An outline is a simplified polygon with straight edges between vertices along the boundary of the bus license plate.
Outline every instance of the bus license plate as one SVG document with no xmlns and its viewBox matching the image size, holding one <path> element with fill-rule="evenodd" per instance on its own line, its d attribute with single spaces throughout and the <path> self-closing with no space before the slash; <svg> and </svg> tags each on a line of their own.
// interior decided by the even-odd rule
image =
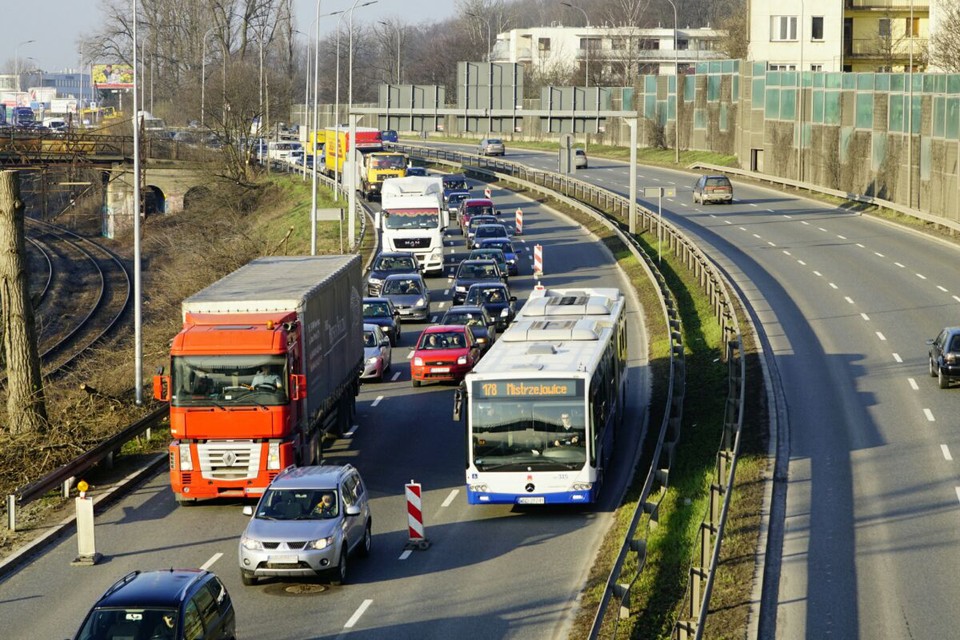
<svg viewBox="0 0 960 640">
<path fill-rule="evenodd" d="M 543 497 L 518 497 L 518 504 L 545 504 L 545 498 Z"/>
<path fill-rule="evenodd" d="M 450 369 L 449 367 L 434 367 L 430 370 L 434 373 L 449 373 Z"/>
</svg>

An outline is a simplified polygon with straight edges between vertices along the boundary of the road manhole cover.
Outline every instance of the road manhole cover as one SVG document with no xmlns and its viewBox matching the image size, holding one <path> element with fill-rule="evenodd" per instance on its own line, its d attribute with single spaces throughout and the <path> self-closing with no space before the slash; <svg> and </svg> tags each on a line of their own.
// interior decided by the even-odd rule
<svg viewBox="0 0 960 640">
<path fill-rule="evenodd" d="M 265 590 L 268 594 L 274 595 L 298 597 L 301 596 L 309 596 L 325 592 L 328 588 L 324 585 L 318 584 L 276 584 L 268 586 Z"/>
</svg>

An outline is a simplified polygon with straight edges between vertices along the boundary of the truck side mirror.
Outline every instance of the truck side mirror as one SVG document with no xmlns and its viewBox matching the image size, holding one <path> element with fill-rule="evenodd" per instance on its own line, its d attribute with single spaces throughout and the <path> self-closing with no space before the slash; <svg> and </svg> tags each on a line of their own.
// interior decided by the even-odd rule
<svg viewBox="0 0 960 640">
<path fill-rule="evenodd" d="M 171 400 L 170 380 L 170 376 L 160 375 L 155 375 L 153 378 L 153 395 L 156 400 L 168 402 Z"/>
<path fill-rule="evenodd" d="M 295 374 L 290 376 L 290 395 L 291 401 L 297 401 L 306 398 L 306 375 L 297 375 Z"/>
</svg>

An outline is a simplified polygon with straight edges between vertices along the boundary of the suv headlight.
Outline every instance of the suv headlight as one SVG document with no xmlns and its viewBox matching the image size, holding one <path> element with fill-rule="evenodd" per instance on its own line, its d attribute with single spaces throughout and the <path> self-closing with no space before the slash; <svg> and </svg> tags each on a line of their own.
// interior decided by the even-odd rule
<svg viewBox="0 0 960 640">
<path fill-rule="evenodd" d="M 368 358 L 366 362 L 367 365 L 372 365 L 376 364 L 379 359 L 378 355 L 373 357 L 369 358 Z"/>
<path fill-rule="evenodd" d="M 328 537 L 319 539 L 308 542 L 305 546 L 306 549 L 310 549 L 321 550 L 333 545 L 334 541 L 333 535 Z"/>
<path fill-rule="evenodd" d="M 371 276 L 370 276 L 368 280 L 368 283 L 373 286 L 379 287 L 382 283 L 383 281 L 382 279 Z"/>
<path fill-rule="evenodd" d="M 260 540 L 247 537 L 244 533 L 241 537 L 240 543 L 243 548 L 253 551 L 257 550 L 261 550 L 264 548 Z"/>
</svg>

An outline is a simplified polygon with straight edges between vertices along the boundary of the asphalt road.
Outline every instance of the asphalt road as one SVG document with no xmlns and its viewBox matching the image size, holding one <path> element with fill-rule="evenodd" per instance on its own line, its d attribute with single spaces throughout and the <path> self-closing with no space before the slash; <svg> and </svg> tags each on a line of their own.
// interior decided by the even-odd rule
<svg viewBox="0 0 960 640">
<path fill-rule="evenodd" d="M 772 190 L 735 182 L 735 202 L 730 205 L 693 205 L 691 190 L 695 174 L 640 166 L 638 186 L 676 186 L 677 197 L 663 200 L 663 215 L 695 240 L 726 272 L 747 301 L 760 328 L 776 394 L 780 445 L 788 460 L 788 474 L 778 494 L 786 496 L 782 516 L 770 519 L 772 547 L 763 598 L 767 608 L 757 635 L 764 638 L 930 638 L 957 636 L 960 563 L 960 467 L 954 457 L 960 450 L 956 413 L 958 388 L 942 391 L 927 373 L 927 341 L 944 326 L 958 324 L 957 247 L 875 219 Z M 627 195 L 628 171 L 624 163 L 591 158 L 591 168 L 575 176 Z M 509 148 L 505 159 L 553 170 L 555 156 Z M 656 212 L 657 201 L 642 203 Z"/>
<path fill-rule="evenodd" d="M 631 339 L 629 368 L 632 405 L 601 503 L 591 508 L 512 508 L 508 506 L 467 506 L 464 494 L 464 439 L 462 427 L 452 421 L 453 386 L 411 387 L 407 360 L 416 332 L 405 326 L 403 341 L 394 353 L 394 367 L 385 382 L 362 385 L 356 428 L 326 451 L 329 462 L 346 461 L 358 466 L 371 492 L 374 540 L 371 558 L 352 561 L 347 586 L 332 588 L 319 581 L 265 581 L 254 587 L 242 587 L 237 564 L 237 542 L 246 522 L 239 502 L 220 502 L 178 508 L 170 492 L 166 473 L 159 474 L 97 518 L 96 542 L 104 560 L 94 567 L 74 567 L 69 563 L 77 554 L 77 538 L 69 536 L 0 584 L 0 613 L 5 638 L 64 638 L 72 635 L 90 606 L 113 581 L 131 570 L 204 566 L 222 576 L 236 604 L 239 636 L 246 638 L 555 638 L 567 635 L 579 593 L 633 465 L 646 403 L 645 335 L 636 302 L 628 296 Z M 494 189 L 496 207 L 512 213 L 520 205 L 525 211 L 524 235 L 517 244 L 522 256 L 521 275 L 511 278 L 511 287 L 522 301 L 531 289 L 532 244 L 543 245 L 547 286 L 625 286 L 609 254 L 574 223 L 511 193 Z M 426 534 L 432 544 L 426 551 L 404 552 L 407 530 L 404 483 L 412 479 L 422 483 Z M 430 278 L 436 318 L 450 304 L 447 278 Z M 451 264 L 465 250 L 458 230 L 448 237 Z"/>
</svg>

